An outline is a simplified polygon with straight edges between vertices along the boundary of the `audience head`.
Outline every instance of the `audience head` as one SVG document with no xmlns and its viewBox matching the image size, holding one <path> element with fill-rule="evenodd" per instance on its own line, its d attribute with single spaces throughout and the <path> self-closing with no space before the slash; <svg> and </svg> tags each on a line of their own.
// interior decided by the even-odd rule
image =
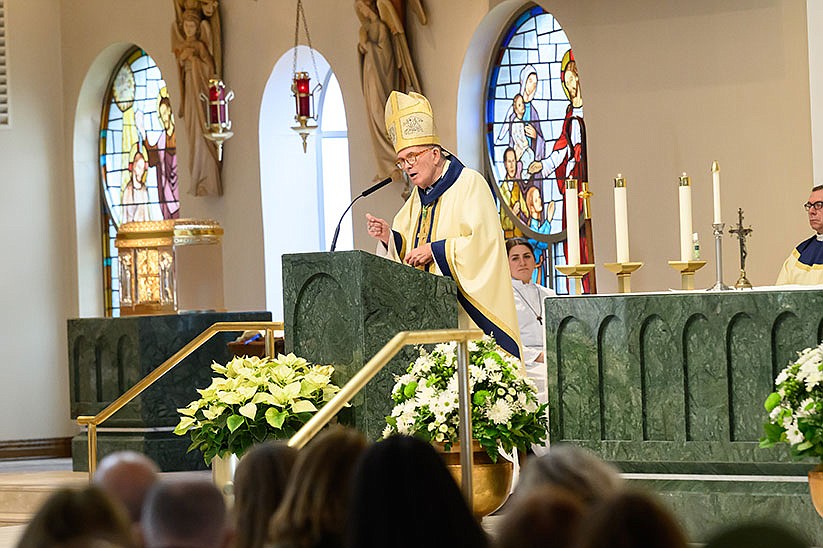
<svg viewBox="0 0 823 548">
<path fill-rule="evenodd" d="M 61 489 L 52 494 L 39 509 L 26 528 L 17 546 L 23 548 L 50 548 L 56 546 L 93 546 L 98 543 L 109 546 L 134 547 L 135 543 L 128 518 L 121 506 L 100 489 L 92 486 L 80 490 L 67 488 Z"/>
<path fill-rule="evenodd" d="M 795 532 L 777 524 L 767 523 L 747 523 L 734 526 L 713 535 L 705 545 L 705 548 L 771 548 L 777 546 L 784 548 L 807 548 L 811 545 Z"/>
<path fill-rule="evenodd" d="M 624 485 L 618 470 L 589 451 L 570 444 L 551 445 L 549 452 L 538 457 L 533 457 L 528 460 L 522 471 L 516 492 L 517 496 L 525 495 L 535 487 L 548 484 L 565 489 L 580 498 L 587 506 L 598 502 L 616 493 Z"/>
<path fill-rule="evenodd" d="M 623 491 L 595 505 L 586 519 L 586 526 L 580 530 L 578 548 L 686 548 L 687 544 L 686 539 L 675 519 L 653 499 L 648 495 L 639 492 Z"/>
<path fill-rule="evenodd" d="M 296 548 L 315 546 L 339 546 L 342 540 L 346 517 L 350 481 L 356 462 L 368 443 L 361 433 L 354 430 L 337 426 L 329 429 L 319 435 L 299 452 L 283 499 L 272 519 L 269 538 L 276 545 L 286 545 Z"/>
<path fill-rule="evenodd" d="M 145 548 L 160 548 L 173 546 L 207 548 L 220 548 L 226 546 L 231 540 L 230 530 L 228 526 L 225 503 L 221 493 L 213 483 L 207 480 L 177 480 L 168 482 L 158 481 L 148 494 L 144 505 L 141 526 L 142 535 Z"/>
<path fill-rule="evenodd" d="M 546 485 L 531 490 L 527 495 L 517 499 L 501 520 L 495 544 L 496 548 L 525 548 L 547 546 L 573 546 L 578 533 L 578 529 L 586 512 L 586 507 L 580 499 L 564 489 Z"/>
<path fill-rule="evenodd" d="M 94 474 L 93 483 L 99 487 L 115 500 L 123 504 L 128 513 L 132 523 L 138 523 L 141 518 L 141 511 L 144 500 L 149 490 L 158 479 L 159 468 L 153 460 L 142 454 L 131 451 L 120 451 L 108 455 L 101 460 Z"/>
<path fill-rule="evenodd" d="M 258 444 L 244 455 L 237 468 L 234 479 L 234 492 L 235 498 L 234 507 L 236 536 L 235 541 L 235 548 L 258 548 L 263 546 L 268 536 L 268 529 L 271 518 L 283 499 L 289 477 L 298 452 L 281 441 Z"/>
<path fill-rule="evenodd" d="M 427 546 L 433 538 L 442 546 L 484 547 L 488 544 L 484 534 L 468 508 L 457 485 L 440 457 L 431 445 L 419 439 L 406 436 L 393 436 L 371 446 L 362 457 L 355 474 L 348 520 L 347 546 L 354 548 L 381 548 L 387 546 L 398 548 Z"/>
</svg>

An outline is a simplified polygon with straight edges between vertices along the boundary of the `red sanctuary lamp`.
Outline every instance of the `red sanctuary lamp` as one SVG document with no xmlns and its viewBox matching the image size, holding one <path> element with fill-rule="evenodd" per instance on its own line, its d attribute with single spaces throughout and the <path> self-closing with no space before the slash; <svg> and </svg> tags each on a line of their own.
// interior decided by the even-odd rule
<svg viewBox="0 0 823 548">
<path fill-rule="evenodd" d="M 218 161 L 222 161 L 222 143 L 233 136 L 231 129 L 232 123 L 229 117 L 228 104 L 234 97 L 233 91 L 227 89 L 222 80 L 213 78 L 209 80 L 208 95 L 201 93 L 200 97 L 206 106 L 206 122 L 204 128 L 204 137 L 216 143 L 218 150 Z"/>
<path fill-rule="evenodd" d="M 304 153 L 307 151 L 307 138 L 313 131 L 317 129 L 317 125 L 309 123 L 316 120 L 316 115 L 314 109 L 314 92 L 310 88 L 310 79 L 307 72 L 295 72 L 291 89 L 295 98 L 295 109 L 296 113 L 295 118 L 297 125 L 291 128 L 301 136 Z"/>
</svg>

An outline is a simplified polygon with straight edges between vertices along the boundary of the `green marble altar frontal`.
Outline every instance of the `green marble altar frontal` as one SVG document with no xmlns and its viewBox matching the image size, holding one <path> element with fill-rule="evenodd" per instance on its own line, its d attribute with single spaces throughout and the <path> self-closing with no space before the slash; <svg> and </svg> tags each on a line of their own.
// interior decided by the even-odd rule
<svg viewBox="0 0 823 548">
<path fill-rule="evenodd" d="M 817 344 L 823 335 L 823 290 L 792 291 L 703 292 L 547 298 L 545 302 L 547 365 L 550 397 L 550 436 L 552 443 L 567 441 L 589 448 L 625 472 L 656 475 L 646 481 L 683 514 L 693 541 L 714 525 L 763 514 L 760 509 L 786 523 L 806 523 L 810 536 L 818 545 L 823 545 L 823 522 L 813 510 L 802 479 L 813 464 L 792 462 L 785 447 L 761 449 L 757 446 L 767 416 L 762 402 L 773 389 L 774 376 L 802 349 Z M 754 475 L 758 478 L 753 487 L 718 482 L 720 475 Z M 666 479 L 687 473 L 694 478 L 673 483 Z M 800 476 L 800 483 L 779 476 Z"/>
<path fill-rule="evenodd" d="M 270 312 L 237 312 L 227 313 L 203 312 L 165 315 L 70 319 L 67 323 L 68 337 L 71 419 L 81 415 L 95 415 L 198 335 L 216 322 L 271 321 Z M 98 431 L 98 454 L 100 458 L 113 451 L 127 449 L 143 452 L 155 459 L 164 471 L 184 470 L 204 468 L 202 456 L 199 452 L 185 453 L 190 441 L 187 437 L 175 436 L 170 430 L 180 421 L 176 409 L 186 405 L 197 397 L 196 389 L 208 386 L 212 378 L 211 361 L 226 362 L 232 357 L 226 344 L 237 337 L 238 333 L 222 333 L 215 336 L 103 424 Z M 72 440 L 73 468 L 78 471 L 87 469 L 87 443 L 84 432 Z"/>
<path fill-rule="evenodd" d="M 336 366 L 335 381 L 342 386 L 399 331 L 412 330 L 457 328 L 456 286 L 451 279 L 432 275 L 359 250 L 343 252 L 283 255 L 284 316 L 286 335 L 286 349 L 315 363 L 330 363 Z M 383 369 L 352 402 L 352 406 L 341 414 L 341 420 L 354 425 L 372 439 L 377 439 L 385 426 L 385 416 L 390 413 L 392 405 L 390 396 L 395 374 L 401 373 L 416 356 L 414 349 L 408 346 Z"/>
</svg>

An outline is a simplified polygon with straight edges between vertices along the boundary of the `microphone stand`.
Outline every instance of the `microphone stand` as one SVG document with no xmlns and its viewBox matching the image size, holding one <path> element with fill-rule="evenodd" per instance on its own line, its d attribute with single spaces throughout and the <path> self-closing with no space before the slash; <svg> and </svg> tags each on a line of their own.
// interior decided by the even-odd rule
<svg viewBox="0 0 823 548">
<path fill-rule="evenodd" d="M 371 187 L 365 190 L 352 201 L 343 213 L 337 224 L 333 237 L 329 252 L 334 252 L 335 250 L 342 222 L 345 216 L 349 211 L 358 199 L 365 197 L 391 183 L 392 181 L 391 177 L 384 179 Z"/>
</svg>

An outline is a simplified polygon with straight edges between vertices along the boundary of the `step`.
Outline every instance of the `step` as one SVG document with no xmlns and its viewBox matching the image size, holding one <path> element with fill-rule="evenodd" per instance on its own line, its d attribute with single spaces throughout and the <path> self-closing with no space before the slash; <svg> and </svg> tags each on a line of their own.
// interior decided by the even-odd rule
<svg viewBox="0 0 823 548">
<path fill-rule="evenodd" d="M 34 514 L 46 498 L 55 491 L 64 487 L 80 488 L 88 484 L 88 474 L 80 472 L 60 471 L 46 471 L 40 472 L 0 473 L 0 515 Z"/>
</svg>

